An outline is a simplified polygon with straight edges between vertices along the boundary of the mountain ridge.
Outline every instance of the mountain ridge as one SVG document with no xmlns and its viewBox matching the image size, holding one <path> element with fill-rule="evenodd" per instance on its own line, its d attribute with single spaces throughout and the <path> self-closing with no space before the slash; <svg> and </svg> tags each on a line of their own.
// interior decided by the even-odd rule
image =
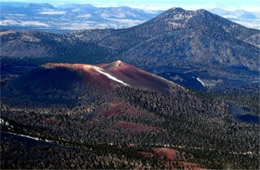
<svg viewBox="0 0 260 170">
<path fill-rule="evenodd" d="M 195 76 L 210 80 L 215 79 L 226 79 L 227 75 L 234 77 L 245 75 L 248 79 L 255 78 L 259 69 L 260 63 L 258 62 L 259 54 L 259 30 L 249 29 L 209 12 L 205 10 L 187 11 L 180 8 L 173 8 L 155 18 L 140 25 L 125 29 L 102 29 L 75 31 L 65 34 L 53 34 L 29 31 L 23 32 L 1 31 L 0 35 L 2 42 L 1 56 L 4 62 L 12 62 L 20 58 L 19 63 L 25 61 L 40 64 L 51 62 L 74 63 L 86 63 L 93 64 L 108 63 L 118 59 L 122 61 L 157 74 L 158 68 L 163 68 L 159 74 L 165 72 L 169 67 L 175 68 L 195 70 Z"/>
<path fill-rule="evenodd" d="M 155 16 L 162 11 L 155 11 L 151 12 L 139 9 L 127 7 L 96 7 L 92 5 L 88 4 L 62 4 L 53 6 L 53 5 L 46 3 L 23 3 L 19 4 L 7 3 L 1 3 L 1 11 L 2 17 L 0 23 L 2 29 L 32 30 L 45 31 L 47 32 L 62 33 L 80 29 L 108 28 L 124 28 L 136 25 L 141 23 Z"/>
<path fill-rule="evenodd" d="M 128 29 L 116 30 L 107 36 L 104 37 L 99 40 L 98 44 L 122 52 L 121 57 L 129 63 L 133 64 L 133 59 L 138 66 L 144 67 L 137 64 L 142 62 L 137 60 L 143 58 L 147 61 L 149 56 L 149 52 L 141 52 L 143 50 L 155 49 L 144 46 L 143 46 L 146 42 L 150 45 L 161 37 L 166 37 L 159 41 L 159 47 L 155 47 L 156 51 L 151 55 L 163 56 L 165 52 L 161 50 L 166 46 L 162 41 L 169 39 L 166 50 L 172 49 L 177 50 L 170 52 L 171 57 L 166 57 L 169 59 L 174 56 L 178 57 L 190 55 L 194 58 L 198 58 L 200 56 L 210 54 L 214 56 L 211 60 L 215 58 L 219 58 L 216 62 L 220 62 L 220 58 L 220 57 L 225 58 L 231 62 L 238 60 L 240 65 L 243 63 L 239 60 L 246 60 L 251 61 L 251 63 L 246 63 L 246 66 L 253 66 L 253 69 L 257 69 L 259 65 L 254 62 L 258 57 L 259 45 L 258 37 L 260 36 L 259 31 L 252 29 L 248 29 L 235 23 L 204 10 L 190 11 L 186 11 L 180 8 L 172 8 L 155 18 L 140 25 Z M 186 44 L 184 45 L 180 44 L 176 46 L 171 45 L 183 38 L 187 34 L 192 35 L 191 37 L 187 37 Z M 177 39 L 170 40 L 167 34 L 176 34 Z M 199 51 L 207 50 L 203 55 L 197 50 L 199 43 L 203 49 Z M 143 47 L 136 51 L 137 53 L 131 54 L 131 49 L 140 47 L 141 45 Z M 192 51 L 189 49 L 184 49 L 189 45 L 191 49 L 194 45 L 196 51 Z M 227 49 L 231 52 L 219 52 L 218 47 L 222 50 Z M 178 54 L 178 48 L 181 48 L 182 55 Z M 193 40 L 195 44 L 189 44 Z M 240 50 L 244 48 L 249 50 Z M 213 45 L 206 45 L 211 43 Z M 213 50 L 209 51 L 211 47 Z M 84 32 L 81 36 L 84 36 Z M 87 38 L 88 34 L 85 34 Z M 192 54 L 196 52 L 198 54 Z M 234 58 L 230 58 L 231 55 Z M 202 41 L 208 39 L 204 42 Z"/>
</svg>

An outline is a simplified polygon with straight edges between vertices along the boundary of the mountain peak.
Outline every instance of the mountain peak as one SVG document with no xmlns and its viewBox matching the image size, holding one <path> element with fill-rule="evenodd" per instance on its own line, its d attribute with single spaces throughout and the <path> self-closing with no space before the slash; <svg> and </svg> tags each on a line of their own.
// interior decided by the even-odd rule
<svg viewBox="0 0 260 170">
<path fill-rule="evenodd" d="M 119 67 L 122 63 L 122 61 L 120 60 L 115 61 L 113 64 L 116 66 L 114 67 Z"/>
<path fill-rule="evenodd" d="M 185 10 L 181 8 L 171 8 L 157 17 L 153 20 L 153 25 L 156 24 L 161 28 L 158 29 L 163 29 L 166 31 L 171 31 L 177 29 L 183 28 L 186 26 L 190 19 L 196 15 L 196 13 L 195 11 Z"/>
<path fill-rule="evenodd" d="M 228 26 L 230 22 L 221 17 L 211 13 L 208 11 L 204 9 L 194 10 L 185 10 L 181 8 L 171 8 L 157 17 L 151 22 L 148 23 L 152 24 L 154 28 L 155 26 L 153 25 L 157 25 L 156 29 L 161 31 L 160 32 L 160 33 L 164 33 L 166 31 L 173 31 L 179 29 L 190 28 L 194 28 L 199 26 L 202 25 L 209 27 L 211 29 L 217 25 L 222 25 L 226 24 Z"/>
<path fill-rule="evenodd" d="M 121 68 L 123 66 L 128 65 L 124 63 L 120 60 L 118 60 L 111 63 L 107 64 L 105 64 L 101 65 L 101 67 L 107 70 L 113 70 Z"/>
<path fill-rule="evenodd" d="M 175 7 L 171 8 L 165 12 L 184 12 L 186 11 L 182 8 L 178 7 Z"/>
<path fill-rule="evenodd" d="M 209 15 L 214 15 L 208 11 L 204 9 L 192 10 L 185 10 L 181 8 L 177 7 L 179 8 L 172 8 L 163 13 L 162 16 L 166 17 L 164 18 L 172 19 L 176 21 L 177 20 L 181 20 L 182 22 L 188 20 L 193 17 L 195 16 L 199 16 L 204 15 L 202 16 Z"/>
</svg>

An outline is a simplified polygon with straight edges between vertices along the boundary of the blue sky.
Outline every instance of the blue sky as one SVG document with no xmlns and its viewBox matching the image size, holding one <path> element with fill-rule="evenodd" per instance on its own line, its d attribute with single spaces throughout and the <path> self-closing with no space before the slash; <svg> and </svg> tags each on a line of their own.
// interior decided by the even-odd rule
<svg viewBox="0 0 260 170">
<path fill-rule="evenodd" d="M 202 8 L 206 9 L 213 8 L 220 8 L 232 10 L 241 9 L 252 11 L 256 11 L 260 10 L 260 0 L 205 0 L 76 0 L 78 1 L 72 0 L 36 0 L 38 1 L 32 0 L 8 0 L 8 2 L 14 1 L 17 2 L 31 2 L 46 3 L 50 3 L 55 5 L 67 3 L 82 3 L 91 4 L 97 6 L 128 6 L 140 8 L 145 9 L 168 9 L 172 7 L 181 7 L 187 9 L 197 9 Z M 5 1 L 7 0 L 2 0 Z"/>
</svg>

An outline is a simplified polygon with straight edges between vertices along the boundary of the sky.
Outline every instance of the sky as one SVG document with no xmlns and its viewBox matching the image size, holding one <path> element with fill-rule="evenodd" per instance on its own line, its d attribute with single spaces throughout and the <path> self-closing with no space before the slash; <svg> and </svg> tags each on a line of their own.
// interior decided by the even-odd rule
<svg viewBox="0 0 260 170">
<path fill-rule="evenodd" d="M 95 6 L 103 7 L 112 6 L 127 6 L 144 9 L 149 10 L 165 10 L 174 7 L 181 7 L 185 9 L 202 9 L 220 8 L 228 10 L 235 10 L 240 9 L 250 11 L 260 11 L 260 0 L 205 0 L 76 0 L 78 1 L 72 0 L 36 0 L 38 1 L 32 0 L 2 0 L 3 3 L 3 1 L 12 2 L 26 2 L 49 3 L 55 5 L 70 3 L 87 4 L 91 4 Z"/>
</svg>

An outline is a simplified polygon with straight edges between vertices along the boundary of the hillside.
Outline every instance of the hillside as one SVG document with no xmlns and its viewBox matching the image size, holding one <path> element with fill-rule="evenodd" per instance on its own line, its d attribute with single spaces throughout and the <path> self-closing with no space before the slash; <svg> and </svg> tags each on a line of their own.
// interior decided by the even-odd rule
<svg viewBox="0 0 260 170">
<path fill-rule="evenodd" d="M 12 120 L 14 117 L 29 113 L 32 117 L 31 111 L 36 112 L 44 112 L 48 115 L 53 114 L 55 121 L 59 121 L 57 116 L 74 117 L 75 121 L 82 120 L 83 122 L 77 125 L 81 127 L 74 127 L 79 130 L 69 130 L 63 137 L 68 137 L 72 140 L 83 140 L 83 136 L 87 135 L 87 141 L 102 143 L 111 141 L 118 142 L 123 142 L 121 136 L 127 135 L 129 131 L 133 138 L 124 138 L 126 143 L 134 140 L 138 143 L 144 142 L 140 135 L 146 132 L 152 132 L 157 135 L 161 136 L 165 130 L 164 123 L 167 117 L 182 117 L 182 115 L 197 115 L 199 113 L 206 116 L 213 116 L 213 110 L 218 109 L 223 110 L 220 106 L 213 107 L 207 106 L 208 102 L 204 102 L 204 99 L 200 98 L 188 90 L 180 86 L 162 78 L 120 61 L 116 61 L 112 63 L 96 65 L 51 63 L 43 65 L 30 71 L 11 81 L 2 88 L 2 103 L 8 106 L 6 109 L 12 108 L 17 111 L 21 109 L 25 111 L 18 114 L 7 114 L 3 113 L 3 119 Z M 47 131 L 57 129 L 58 124 L 46 124 Z M 35 119 L 41 119 L 37 113 Z M 51 134 L 51 139 L 58 134 Z M 168 139 L 160 137 L 163 141 Z M 66 136 L 73 132 L 72 136 Z M 104 136 L 99 139 L 98 135 Z M 82 129 L 84 132 L 78 129 Z M 150 140 L 149 138 L 144 140 Z"/>
<path fill-rule="evenodd" d="M 23 63 L 30 64 L 42 64 L 50 62 L 81 63 L 98 64 L 111 62 L 115 60 L 121 60 L 128 63 L 164 77 L 172 81 L 196 90 L 201 89 L 224 88 L 232 86 L 241 86 L 258 80 L 259 62 L 259 30 L 251 29 L 247 28 L 204 10 L 189 11 L 178 8 L 172 8 L 149 21 L 137 26 L 125 29 L 105 29 L 83 30 L 75 31 L 65 34 L 55 34 L 31 31 L 20 31 L 2 30 L 0 34 L 1 40 L 1 56 L 3 64 Z M 186 85 L 190 82 L 202 83 L 200 85 L 192 86 Z M 180 77 L 182 81 L 175 80 Z M 198 77 L 202 82 L 197 82 Z"/>
<path fill-rule="evenodd" d="M 249 29 L 204 10 L 188 11 L 178 8 L 172 8 L 149 21 L 127 29 L 107 29 L 79 30 L 64 34 L 58 34 L 35 31 L 0 30 L 1 46 L 1 106 L 0 125 L 1 143 L 0 150 L 1 158 L 0 165 L 1 169 L 55 169 L 59 168 L 76 169 L 222 169 L 259 169 L 259 128 L 260 124 L 259 87 L 259 30 Z M 36 5 L 30 3 L 28 13 L 35 11 L 49 9 L 55 12 L 56 8 L 47 4 Z M 122 9 L 113 8 L 101 10 L 115 11 L 112 16 Z M 131 12 L 131 9 L 123 8 L 124 12 Z"/>
<path fill-rule="evenodd" d="M 62 62 L 83 62 L 96 63 L 102 61 L 106 61 L 106 58 L 110 58 L 110 50 L 102 47 L 94 43 L 89 42 L 85 42 L 78 40 L 72 40 L 65 35 L 61 34 L 56 34 L 43 32 L 31 31 L 21 31 L 3 30 L 0 31 L 1 45 L 1 51 L 0 55 L 2 59 L 3 63 L 16 63 L 17 60 L 23 63 L 29 63 L 42 64 L 42 63 L 59 61 Z M 74 55 L 76 57 L 70 57 Z M 95 56 L 95 58 L 92 57 Z"/>
<path fill-rule="evenodd" d="M 73 167 L 71 161 L 78 167 L 105 168 L 109 166 L 113 168 L 117 165 L 123 168 L 136 166 L 126 163 L 122 165 L 122 160 L 145 161 L 152 167 L 184 167 L 225 168 L 225 162 L 231 164 L 233 168 L 257 168 L 259 154 L 255 151 L 259 150 L 258 137 L 259 123 L 244 123 L 233 118 L 228 106 L 221 98 L 212 98 L 197 94 L 169 81 L 140 69 L 120 61 L 116 61 L 112 63 L 95 65 L 77 64 L 49 63 L 33 69 L 17 78 L 8 82 L 1 90 L 1 133 L 6 136 L 0 144 L 4 147 L 1 167 L 25 168 L 34 167 L 44 168 L 54 166 Z M 97 162 L 103 162 L 102 165 L 80 164 L 83 159 L 88 162 L 93 159 Z M 48 160 L 44 155 L 49 153 L 60 163 L 46 162 Z M 105 160 L 110 161 L 112 155 L 119 161 L 115 164 L 104 163 Z M 13 162 L 13 157 L 16 153 L 18 147 L 20 156 Z M 76 150 L 81 156 L 72 158 L 64 155 L 75 155 Z M 23 157 L 32 161 L 24 165 Z M 38 159 L 40 154 L 44 161 L 40 165 Z M 177 156 L 181 154 L 190 153 L 189 156 Z M 108 153 L 112 154 L 110 157 L 105 157 Z M 86 154 L 91 156 L 86 158 Z M 34 148 L 43 148 L 38 150 Z"/>
<path fill-rule="evenodd" d="M 191 65 L 197 65 L 202 63 L 206 66 L 222 67 L 243 66 L 253 70 L 257 70 L 259 66 L 259 63 L 255 62 L 258 58 L 259 44 L 258 38 L 260 34 L 258 30 L 249 29 L 216 15 L 204 10 L 190 11 L 186 11 L 180 8 L 174 8 L 167 11 L 155 18 L 145 23 L 132 28 L 122 30 L 118 30 L 101 39 L 99 43 L 101 45 L 121 52 L 122 60 L 146 69 L 156 64 L 156 66 L 172 66 L 180 63 L 181 65 L 187 61 Z M 88 37 L 88 34 L 81 34 L 81 37 Z"/>
<path fill-rule="evenodd" d="M 68 58 L 72 53 L 74 57 L 71 61 L 82 61 L 97 62 L 101 63 L 106 62 L 107 58 L 114 57 L 146 69 L 151 67 L 152 63 L 153 67 L 164 66 L 173 66 L 178 63 L 185 65 L 186 61 L 191 65 L 197 65 L 203 63 L 203 65 L 209 67 L 213 66 L 228 67 L 244 67 L 253 70 L 258 70 L 259 63 L 255 62 L 258 58 L 259 44 L 259 30 L 249 29 L 216 15 L 204 10 L 190 11 L 186 11 L 180 8 L 173 8 L 151 20 L 132 28 L 115 30 L 89 30 L 77 31 L 62 35 L 58 35 L 38 32 L 29 32 L 1 31 L 2 48 L 1 57 L 16 57 L 20 58 L 29 57 L 53 57 Z M 103 52 L 101 56 L 95 60 L 89 54 Z"/>
</svg>

